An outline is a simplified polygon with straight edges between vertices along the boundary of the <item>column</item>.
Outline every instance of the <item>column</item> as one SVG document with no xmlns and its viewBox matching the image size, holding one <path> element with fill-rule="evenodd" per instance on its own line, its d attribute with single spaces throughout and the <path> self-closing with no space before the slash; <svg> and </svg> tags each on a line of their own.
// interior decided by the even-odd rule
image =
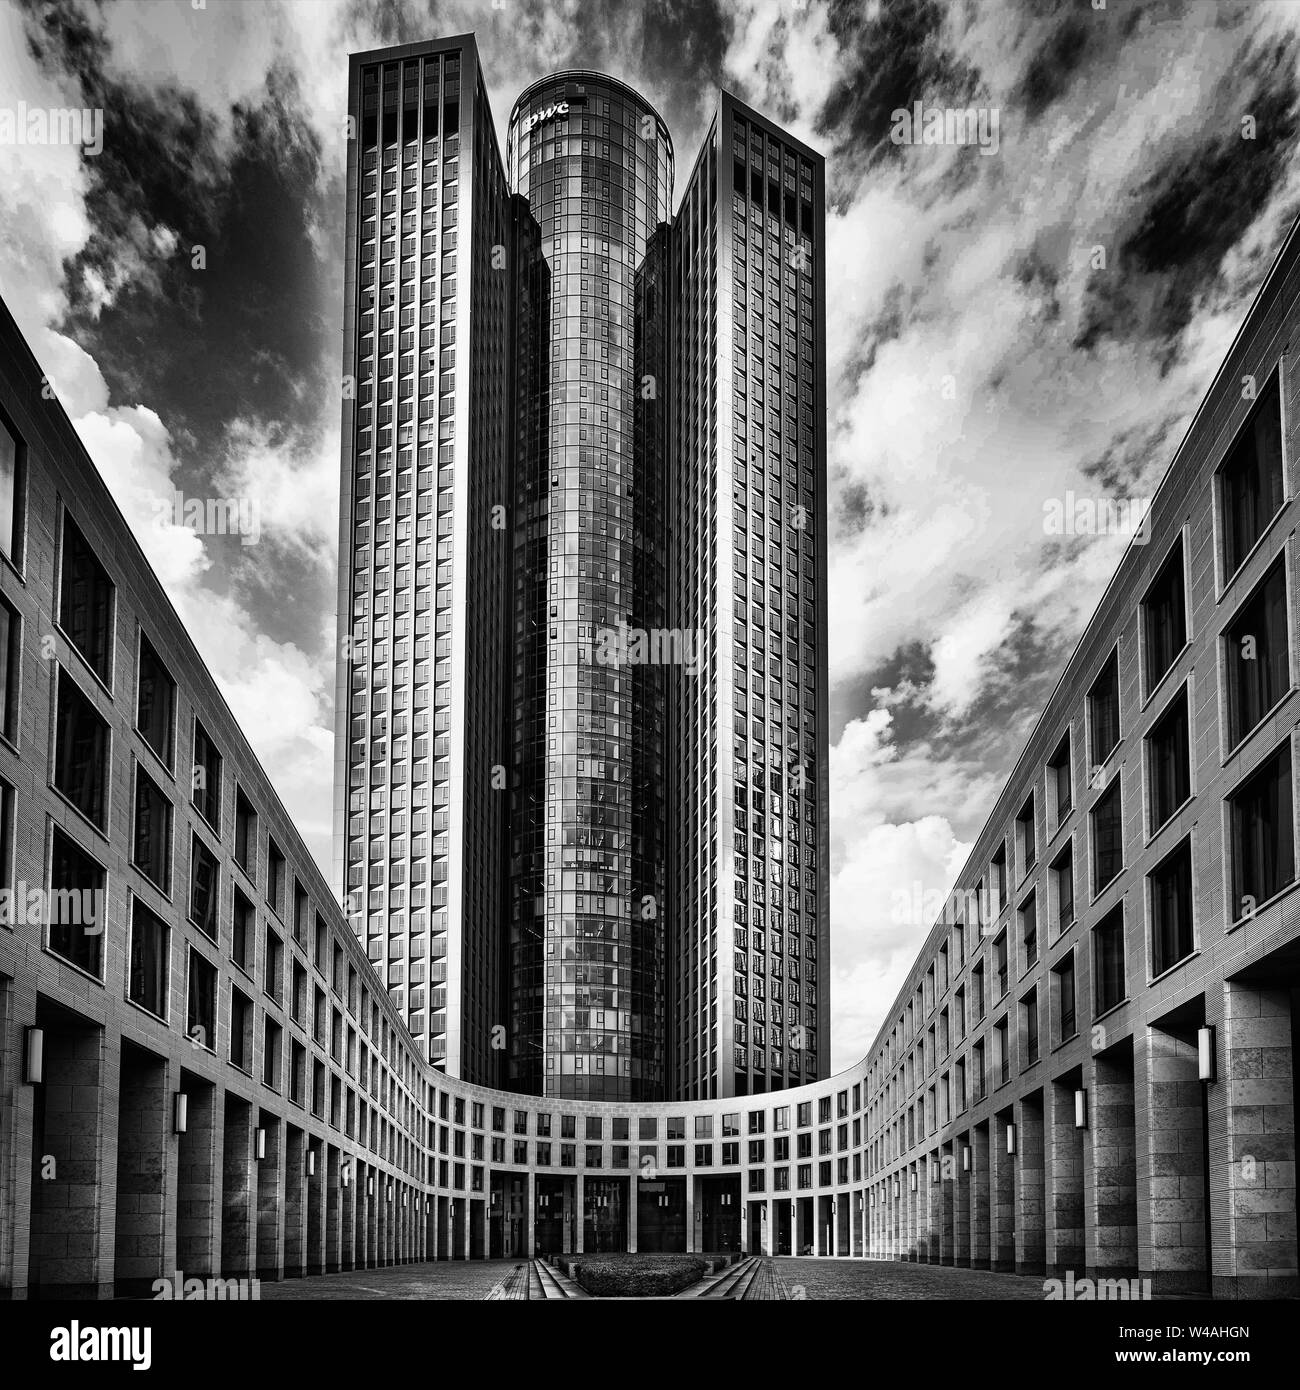
<svg viewBox="0 0 1300 1390">
<path fill-rule="evenodd" d="M 525 1251 L 528 1259 L 533 1259 L 536 1254 L 536 1173 L 530 1169 L 526 1177 L 525 1202 L 525 1222 L 526 1226 L 525 1243 Z M 635 1230 L 635 1216 L 632 1215 L 632 1228 L 633 1235 Z M 629 1244 L 629 1250 L 635 1250 L 635 1244 Z"/>
<path fill-rule="evenodd" d="M 972 1171 L 968 1165 L 973 1162 L 973 1150 L 970 1144 L 971 1135 L 967 1134 L 953 1146 L 953 1247 L 954 1265 L 969 1268 L 971 1264 L 971 1197 Z"/>
<path fill-rule="evenodd" d="M 1226 1242 L 1214 1251 L 1214 1293 L 1216 1297 L 1254 1298 L 1295 1298 L 1300 1290 L 1297 1274 L 1295 1148 L 1295 1111 L 1293 1081 L 1293 1022 L 1288 988 L 1261 988 L 1229 980 L 1224 986 L 1223 1082 L 1210 1088 L 1216 1103 L 1225 1109 L 1229 1164 L 1225 1191 L 1216 1194 L 1218 1210 L 1226 1209 Z"/>
<path fill-rule="evenodd" d="M 1017 1157 L 1016 1273 L 1041 1276 L 1045 1272 L 1046 1256 L 1045 1229 L 1044 1121 L 1041 1092 L 1020 1101 L 1016 1108 L 1019 1118 L 1017 1134 Z"/>
<path fill-rule="evenodd" d="M 585 1232 L 585 1184 L 583 1171 L 578 1171 L 575 1180 L 574 1250 L 574 1254 L 584 1254 Z"/>
<path fill-rule="evenodd" d="M 1045 1274 L 1064 1280 L 1070 1271 L 1077 1280 L 1084 1277 L 1085 1260 L 1084 1247 L 1083 1130 L 1076 1128 L 1075 1092 L 1083 1079 L 1048 1084 L 1046 1095 L 1047 1113 L 1045 1131 Z"/>
<path fill-rule="evenodd" d="M 990 1240 L 991 1176 L 989 1126 L 981 1125 L 971 1132 L 970 1209 L 970 1262 L 973 1269 L 988 1270 L 991 1266 Z"/>
<path fill-rule="evenodd" d="M 637 1253 L 638 1215 L 638 1197 L 639 1181 L 636 1171 L 629 1175 L 628 1232 L 628 1253 Z M 744 1244 L 745 1234 L 742 1228 L 742 1249 Z"/>
<path fill-rule="evenodd" d="M 1137 1275 L 1137 1185 L 1133 1057 L 1130 1049 L 1121 1053 L 1112 1056 L 1094 1055 L 1088 1072 L 1089 1124 L 1084 1147 L 1084 1189 L 1087 1208 L 1085 1261 L 1087 1278 L 1131 1278 Z"/>
<path fill-rule="evenodd" d="M 693 1172 L 688 1172 L 685 1179 L 686 1207 L 686 1253 L 696 1253 L 699 1242 L 697 1238 L 696 1221 L 695 1177 Z"/>
<path fill-rule="evenodd" d="M 1008 1131 L 1014 1111 L 1009 1110 L 994 1117 L 992 1131 L 989 1138 L 990 1172 L 990 1268 L 996 1272 L 1014 1272 L 1016 1261 L 1016 1231 L 1015 1156 L 1007 1152 Z"/>
</svg>

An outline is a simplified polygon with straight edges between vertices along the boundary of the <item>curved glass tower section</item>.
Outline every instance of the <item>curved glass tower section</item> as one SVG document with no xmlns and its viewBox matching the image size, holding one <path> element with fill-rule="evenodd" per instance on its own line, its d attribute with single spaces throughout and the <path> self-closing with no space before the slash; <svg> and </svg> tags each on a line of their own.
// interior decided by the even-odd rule
<svg viewBox="0 0 1300 1390">
<path fill-rule="evenodd" d="M 509 182 L 517 196 L 516 399 L 527 404 L 517 412 L 515 465 L 513 739 L 511 775 L 508 1085 L 535 1093 L 600 1100 L 648 1100 L 663 1097 L 667 1080 L 667 955 L 665 756 L 667 665 L 691 655 L 665 633 L 666 559 L 668 272 L 673 154 L 666 123 L 632 88 L 599 73 L 557 73 L 527 87 L 512 110 L 508 133 Z"/>
</svg>

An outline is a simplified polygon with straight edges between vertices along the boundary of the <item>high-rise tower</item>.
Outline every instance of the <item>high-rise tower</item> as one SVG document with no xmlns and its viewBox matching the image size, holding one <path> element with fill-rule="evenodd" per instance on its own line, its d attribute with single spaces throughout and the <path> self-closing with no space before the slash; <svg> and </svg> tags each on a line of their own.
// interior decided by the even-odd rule
<svg viewBox="0 0 1300 1390">
<path fill-rule="evenodd" d="M 623 81 L 581 70 L 552 74 L 528 86 L 512 108 L 503 168 L 471 36 L 359 55 L 352 58 L 345 373 L 357 399 L 345 401 L 337 751 L 338 878 L 373 960 L 431 1057 L 456 1073 L 539 1094 L 628 1101 L 759 1093 L 827 1075 L 828 937 L 823 160 L 724 92 L 674 217 L 672 140 L 661 116 Z"/>
<path fill-rule="evenodd" d="M 340 650 L 336 690 L 335 875 L 355 928 L 427 1056 L 453 1074 L 488 1083 L 498 1080 L 505 1013 L 502 1002 L 504 653 L 509 639 L 509 536 L 504 521 L 510 498 L 511 205 L 473 37 L 464 36 L 352 55 L 350 66 L 344 338 L 344 390 L 338 615 Z"/>
<path fill-rule="evenodd" d="M 666 896 L 666 667 L 621 658 L 626 634 L 665 628 L 666 599 L 667 226 L 671 211 L 673 152 L 666 124 L 643 99 L 622 83 L 593 72 L 550 75 L 523 91 L 511 114 L 507 144 L 510 179 L 537 227 L 536 251 L 521 267 L 527 286 L 517 366 L 521 402 L 516 460 L 513 687 L 516 714 L 511 839 L 511 977 L 510 1082 L 531 1091 L 596 1099 L 662 1098 L 667 1072 L 666 950 L 671 923 Z"/>
</svg>

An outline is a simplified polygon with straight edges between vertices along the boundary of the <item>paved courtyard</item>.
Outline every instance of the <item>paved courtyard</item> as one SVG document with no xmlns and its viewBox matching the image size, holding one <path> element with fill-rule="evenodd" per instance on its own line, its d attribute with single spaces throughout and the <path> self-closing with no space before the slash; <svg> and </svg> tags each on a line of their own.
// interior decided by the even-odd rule
<svg viewBox="0 0 1300 1390">
<path fill-rule="evenodd" d="M 1042 1280 L 945 1267 L 877 1261 L 782 1258 L 765 1261 L 748 1299 L 867 1300 L 1043 1300 Z M 260 1293 L 262 1300 L 485 1300 L 499 1284 L 508 1283 L 520 1260 L 495 1260 L 410 1265 L 262 1283 Z M 523 1289 L 503 1295 L 521 1298 Z M 531 1296 L 543 1296 L 535 1286 Z"/>
</svg>

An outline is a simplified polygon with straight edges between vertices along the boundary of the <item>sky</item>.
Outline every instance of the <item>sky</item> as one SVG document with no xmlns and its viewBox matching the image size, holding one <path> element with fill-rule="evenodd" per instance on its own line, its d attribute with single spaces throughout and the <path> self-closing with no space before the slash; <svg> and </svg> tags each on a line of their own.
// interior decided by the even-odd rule
<svg viewBox="0 0 1300 1390">
<path fill-rule="evenodd" d="M 635 86 L 666 116 L 684 176 L 722 85 L 826 155 L 831 766 L 832 1070 L 866 1053 L 934 919 L 905 905 L 934 903 L 955 878 L 1130 536 L 1048 524 L 1068 501 L 1141 503 L 1151 496 L 1300 205 L 1300 3 L 1276 0 L 655 0 L 645 4 L 587 0 L 111 0 L 0 1 L 0 107 L 103 109 L 103 149 L 0 142 L 0 289 L 314 854 L 329 872 L 347 53 L 382 45 L 474 30 L 500 135 L 516 94 L 532 79 L 563 66 L 604 70 Z M 258 518 L 258 537 L 200 535 L 155 504 L 176 496 L 244 498 Z M 986 144 L 901 143 L 896 111 L 981 111 Z"/>
</svg>

